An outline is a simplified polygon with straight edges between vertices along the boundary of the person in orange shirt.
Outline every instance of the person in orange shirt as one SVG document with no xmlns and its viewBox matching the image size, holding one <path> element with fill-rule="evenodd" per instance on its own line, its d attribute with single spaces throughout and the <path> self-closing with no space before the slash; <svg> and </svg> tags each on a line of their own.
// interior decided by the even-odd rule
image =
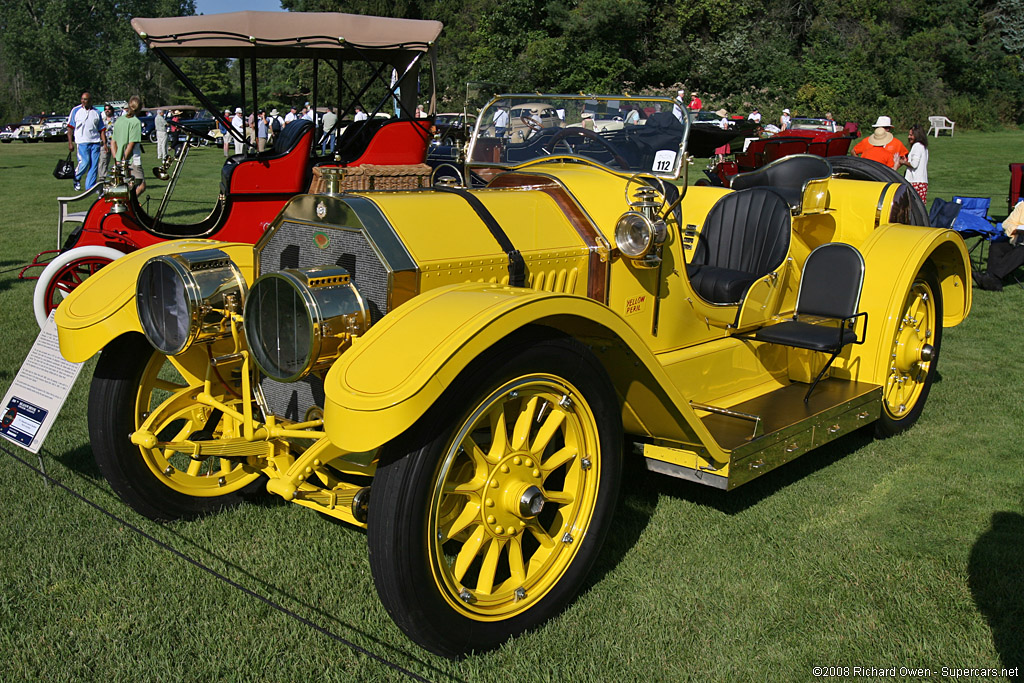
<svg viewBox="0 0 1024 683">
<path fill-rule="evenodd" d="M 909 153 L 903 143 L 894 137 L 891 132 L 893 127 L 889 116 L 879 116 L 873 127 L 873 133 L 860 141 L 853 148 L 853 155 L 881 163 L 894 169 L 898 167 L 900 158 Z"/>
</svg>

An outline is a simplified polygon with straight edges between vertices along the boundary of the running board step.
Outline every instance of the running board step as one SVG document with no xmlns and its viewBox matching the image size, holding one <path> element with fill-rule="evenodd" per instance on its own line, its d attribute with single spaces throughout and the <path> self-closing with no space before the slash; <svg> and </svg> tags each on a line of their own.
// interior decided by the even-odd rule
<svg viewBox="0 0 1024 683">
<path fill-rule="evenodd" d="M 717 469 L 701 467 L 695 453 L 662 444 L 641 444 L 648 469 L 672 476 L 730 490 L 745 483 L 822 445 L 854 431 L 878 419 L 882 403 L 882 387 L 875 384 L 830 378 L 821 382 L 808 403 L 804 404 L 805 384 L 795 383 L 727 408 L 693 404 L 694 409 L 709 413 L 701 419 L 719 445 L 730 454 L 728 466 Z M 751 435 L 751 421 L 765 431 L 757 436 Z"/>
</svg>

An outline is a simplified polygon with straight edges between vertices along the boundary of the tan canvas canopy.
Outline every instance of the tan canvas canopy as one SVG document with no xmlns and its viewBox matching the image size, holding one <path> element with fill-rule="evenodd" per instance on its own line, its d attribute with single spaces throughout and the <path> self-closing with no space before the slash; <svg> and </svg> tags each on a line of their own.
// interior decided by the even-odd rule
<svg viewBox="0 0 1024 683">
<path fill-rule="evenodd" d="M 132 26 L 150 49 L 159 49 L 171 56 L 310 57 L 337 59 L 346 51 L 358 53 L 387 51 L 404 52 L 428 52 L 444 26 L 436 21 L 389 18 L 338 13 L 314 13 L 243 11 L 223 14 L 158 18 L 136 18 L 131 21 Z"/>
</svg>

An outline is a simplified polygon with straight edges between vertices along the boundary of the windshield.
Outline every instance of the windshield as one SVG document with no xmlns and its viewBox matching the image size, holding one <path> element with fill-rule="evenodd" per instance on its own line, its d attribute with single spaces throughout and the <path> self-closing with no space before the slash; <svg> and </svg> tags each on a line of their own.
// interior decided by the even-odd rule
<svg viewBox="0 0 1024 683">
<path fill-rule="evenodd" d="M 569 156 L 584 157 L 617 171 L 649 173 L 660 177 L 675 178 L 679 176 L 689 129 L 688 117 L 677 118 L 673 112 L 686 112 L 669 98 L 634 98 L 622 96 L 533 95 L 498 95 L 480 110 L 467 158 L 471 166 L 507 166 L 551 156 Z"/>
</svg>

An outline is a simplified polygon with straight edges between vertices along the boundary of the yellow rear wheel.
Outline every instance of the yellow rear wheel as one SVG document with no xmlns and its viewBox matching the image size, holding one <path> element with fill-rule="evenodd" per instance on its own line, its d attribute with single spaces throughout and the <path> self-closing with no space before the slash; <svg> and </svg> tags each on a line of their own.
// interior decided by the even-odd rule
<svg viewBox="0 0 1024 683">
<path fill-rule="evenodd" d="M 893 321 L 893 333 L 883 393 L 883 408 L 881 418 L 875 425 L 879 436 L 889 436 L 906 430 L 916 422 L 922 411 L 935 376 L 942 333 L 942 312 L 941 291 L 934 276 L 922 271 L 911 285 L 905 296 L 899 317 Z"/>
</svg>

